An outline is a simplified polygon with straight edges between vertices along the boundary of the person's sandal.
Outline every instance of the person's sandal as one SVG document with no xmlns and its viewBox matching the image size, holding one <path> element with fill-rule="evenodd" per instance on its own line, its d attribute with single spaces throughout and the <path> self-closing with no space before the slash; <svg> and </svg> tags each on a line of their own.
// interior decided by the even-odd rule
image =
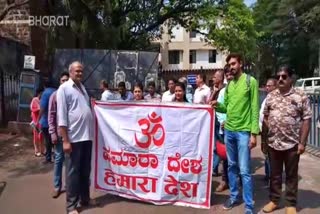
<svg viewBox="0 0 320 214">
<path fill-rule="evenodd" d="M 220 183 L 218 187 L 217 187 L 215 191 L 218 192 L 223 192 L 223 191 L 228 189 L 228 185 L 224 182 L 223 182 L 221 183 Z"/>
<path fill-rule="evenodd" d="M 36 152 L 38 153 L 35 153 L 35 157 L 41 157 L 41 153 L 40 152 Z"/>
<path fill-rule="evenodd" d="M 52 198 L 54 198 L 55 199 L 59 197 L 61 193 L 61 191 L 59 190 L 53 190 L 52 195 L 51 194 Z"/>
</svg>

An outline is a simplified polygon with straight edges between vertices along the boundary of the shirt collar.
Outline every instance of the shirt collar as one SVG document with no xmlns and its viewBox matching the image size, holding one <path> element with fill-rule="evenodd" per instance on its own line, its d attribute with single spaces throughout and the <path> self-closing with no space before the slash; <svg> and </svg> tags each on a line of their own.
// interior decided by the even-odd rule
<svg viewBox="0 0 320 214">
<path fill-rule="evenodd" d="M 175 92 L 171 93 L 169 89 L 168 91 L 169 95 L 171 95 L 175 94 Z"/>
<path fill-rule="evenodd" d="M 76 85 L 76 84 L 70 77 L 68 81 L 68 82 L 70 85 L 78 87 L 78 85 Z M 83 89 L 83 85 L 80 81 L 80 85 L 81 89 Z"/>
<path fill-rule="evenodd" d="M 128 92 L 127 90 L 124 96 L 121 95 L 121 97 L 124 101 L 125 100 L 128 98 Z"/>
<path fill-rule="evenodd" d="M 208 85 L 204 84 L 200 87 L 199 86 L 199 90 L 202 90 L 206 88 L 207 86 Z"/>
<path fill-rule="evenodd" d="M 295 91 L 295 90 L 292 86 L 290 90 L 288 91 L 290 92 L 286 92 L 288 93 L 282 95 L 282 94 L 281 94 L 279 89 L 275 89 L 277 90 L 276 93 L 281 95 L 283 96 L 288 96 L 296 92 Z"/>
</svg>

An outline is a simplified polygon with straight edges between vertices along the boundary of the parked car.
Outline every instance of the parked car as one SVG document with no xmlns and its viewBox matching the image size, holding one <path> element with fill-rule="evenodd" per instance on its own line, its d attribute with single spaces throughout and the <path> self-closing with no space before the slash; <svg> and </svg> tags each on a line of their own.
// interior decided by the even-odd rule
<svg viewBox="0 0 320 214">
<path fill-rule="evenodd" d="M 320 93 L 320 77 L 311 77 L 313 78 L 298 79 L 295 84 L 295 87 L 304 90 L 307 94 L 311 94 Z"/>
</svg>

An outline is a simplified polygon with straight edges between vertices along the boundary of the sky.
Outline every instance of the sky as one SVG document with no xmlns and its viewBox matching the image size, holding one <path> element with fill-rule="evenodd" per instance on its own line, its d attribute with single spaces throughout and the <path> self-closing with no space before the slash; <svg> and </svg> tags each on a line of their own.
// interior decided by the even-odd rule
<svg viewBox="0 0 320 214">
<path fill-rule="evenodd" d="M 251 6 L 252 4 L 256 2 L 256 0 L 244 0 L 244 1 L 247 6 Z"/>
</svg>

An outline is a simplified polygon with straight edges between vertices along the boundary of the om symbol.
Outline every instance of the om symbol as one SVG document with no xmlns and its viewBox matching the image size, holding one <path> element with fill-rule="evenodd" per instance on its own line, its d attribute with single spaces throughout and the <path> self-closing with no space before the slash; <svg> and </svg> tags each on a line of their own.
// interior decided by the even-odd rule
<svg viewBox="0 0 320 214">
<path fill-rule="evenodd" d="M 151 115 L 148 115 L 148 118 L 144 118 L 139 120 L 138 123 L 141 129 L 142 134 L 146 137 L 147 137 L 147 141 L 145 142 L 140 142 L 138 139 L 136 134 L 135 133 L 135 138 L 136 144 L 140 147 L 144 149 L 149 148 L 150 147 L 152 141 L 156 146 L 161 147 L 164 142 L 165 136 L 165 132 L 163 126 L 161 125 L 162 119 L 162 117 L 157 115 L 154 111 Z M 155 135 L 160 129 L 161 131 L 161 137 L 158 139 L 156 139 Z M 154 127 L 150 128 L 150 126 L 152 123 Z"/>
</svg>

